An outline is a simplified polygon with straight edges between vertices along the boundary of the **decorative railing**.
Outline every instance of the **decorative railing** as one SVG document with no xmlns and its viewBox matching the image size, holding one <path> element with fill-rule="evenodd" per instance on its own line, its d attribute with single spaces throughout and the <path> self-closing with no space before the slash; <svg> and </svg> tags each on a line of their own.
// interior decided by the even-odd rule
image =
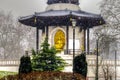
<svg viewBox="0 0 120 80">
<path fill-rule="evenodd" d="M 104 65 L 115 66 L 115 60 L 100 60 L 98 61 L 99 65 Z M 88 59 L 87 61 L 89 66 L 95 66 L 96 64 L 96 59 Z M 120 66 L 120 60 L 116 60 L 116 66 Z"/>
<path fill-rule="evenodd" d="M 67 55 L 72 55 L 73 53 L 73 49 L 68 49 L 68 51 L 66 50 L 64 50 L 64 54 Z M 75 49 L 75 54 L 80 54 L 81 52 L 81 50 L 79 49 Z"/>
<path fill-rule="evenodd" d="M 0 66 L 17 66 L 21 63 L 20 62 L 19 60 L 0 60 Z"/>
<path fill-rule="evenodd" d="M 0 60 L 0 66 L 17 66 L 21 63 L 20 62 L 19 60 Z M 115 61 L 113 60 L 99 60 L 99 65 L 106 65 L 115 66 Z M 87 59 L 88 65 L 91 66 L 95 66 L 96 64 L 96 59 Z M 116 60 L 116 66 L 120 66 L 120 60 Z M 68 63 L 69 61 L 72 65 L 72 60 L 70 59 L 68 59 Z"/>
<path fill-rule="evenodd" d="M 73 53 L 73 49 L 68 49 L 68 51 L 66 50 L 64 50 L 64 54 L 67 55 L 72 55 Z M 89 51 L 89 54 L 88 52 L 84 52 L 88 55 L 96 55 L 96 53 L 92 51 Z M 82 51 L 79 49 L 75 49 L 75 54 L 80 54 Z"/>
</svg>

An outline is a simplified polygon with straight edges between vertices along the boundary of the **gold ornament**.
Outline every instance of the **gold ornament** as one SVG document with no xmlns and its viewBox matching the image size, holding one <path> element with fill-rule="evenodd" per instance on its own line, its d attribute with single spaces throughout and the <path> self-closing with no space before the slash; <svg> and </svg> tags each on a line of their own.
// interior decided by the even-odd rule
<svg viewBox="0 0 120 80">
<path fill-rule="evenodd" d="M 56 49 L 58 50 L 62 50 L 64 48 L 65 42 L 65 35 L 63 31 L 62 30 L 58 30 L 55 35 L 54 38 L 54 44 Z"/>
</svg>

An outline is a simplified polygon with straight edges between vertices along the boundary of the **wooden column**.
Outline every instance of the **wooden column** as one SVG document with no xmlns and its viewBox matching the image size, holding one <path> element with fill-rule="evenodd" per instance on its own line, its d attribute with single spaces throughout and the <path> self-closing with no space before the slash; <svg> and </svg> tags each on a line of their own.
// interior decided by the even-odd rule
<svg viewBox="0 0 120 80">
<path fill-rule="evenodd" d="M 66 29 L 66 53 L 69 54 L 69 26 L 67 24 Z"/>
<path fill-rule="evenodd" d="M 86 29 L 84 29 L 84 51 L 86 54 Z"/>
<path fill-rule="evenodd" d="M 48 25 L 47 27 L 46 25 L 46 36 L 48 39 L 49 32 L 48 34 L 49 29 Z"/>
<path fill-rule="evenodd" d="M 38 54 L 39 46 L 39 29 L 40 28 L 36 27 L 36 50 Z"/>
<path fill-rule="evenodd" d="M 80 40 L 80 50 L 83 52 L 85 52 L 86 46 L 85 47 L 86 43 L 86 33 L 85 29 L 82 29 L 81 33 L 79 34 L 81 35 Z"/>
<path fill-rule="evenodd" d="M 87 29 L 87 54 L 89 54 L 89 26 Z"/>
<path fill-rule="evenodd" d="M 43 25 L 42 30 L 41 42 L 43 42 L 46 36 L 45 32 L 46 34 L 45 25 L 44 27 Z"/>
</svg>

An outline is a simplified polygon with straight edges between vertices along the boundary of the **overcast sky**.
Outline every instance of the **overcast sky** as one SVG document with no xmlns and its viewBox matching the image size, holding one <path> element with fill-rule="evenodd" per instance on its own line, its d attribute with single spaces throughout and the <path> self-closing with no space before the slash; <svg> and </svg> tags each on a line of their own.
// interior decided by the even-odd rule
<svg viewBox="0 0 120 80">
<path fill-rule="evenodd" d="M 6 12 L 12 11 L 13 14 L 15 14 L 13 15 L 17 17 L 22 16 L 26 16 L 34 13 L 35 12 L 40 12 L 44 11 L 47 5 L 47 3 L 46 5 L 47 0 L 0 0 L 0 10 L 4 10 Z M 99 14 L 100 12 L 100 11 L 99 7 L 102 0 L 80 0 L 80 6 L 81 10 L 84 10 L 85 11 Z"/>
</svg>

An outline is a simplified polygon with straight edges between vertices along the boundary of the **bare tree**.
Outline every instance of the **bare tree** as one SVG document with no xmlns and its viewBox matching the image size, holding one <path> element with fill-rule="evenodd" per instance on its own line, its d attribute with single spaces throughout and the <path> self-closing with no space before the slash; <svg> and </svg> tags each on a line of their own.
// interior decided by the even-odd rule
<svg viewBox="0 0 120 80">
<path fill-rule="evenodd" d="M 112 69 L 114 68 L 109 65 L 108 64 L 100 66 L 102 67 L 103 74 L 101 75 L 103 76 L 105 80 L 113 80 L 111 79 L 115 76 L 113 74 L 115 73 L 114 69 Z"/>
<path fill-rule="evenodd" d="M 120 7 L 119 3 L 120 5 L 120 0 L 103 0 L 101 6 L 101 13 L 104 18 L 106 22 L 105 28 L 106 27 L 108 27 L 110 31 L 109 30 L 109 35 L 111 31 L 111 35 L 116 36 L 117 36 L 117 39 L 119 37 L 120 39 L 119 33 L 120 35 Z"/>
<path fill-rule="evenodd" d="M 35 32 L 29 27 L 25 26 L 21 24 L 15 20 L 13 19 L 13 15 L 10 13 L 5 14 L 4 11 L 1 11 L 0 14 L 0 50 L 2 50 L 0 53 L 1 60 L 2 58 L 5 59 L 19 59 L 22 54 L 23 56 L 25 46 L 32 42 L 27 41 L 30 39 L 31 41 L 30 34 L 31 36 L 32 32 Z"/>
<path fill-rule="evenodd" d="M 114 59 L 115 54 L 114 53 L 115 50 L 118 49 L 119 49 L 120 41 L 120 7 L 119 3 L 120 5 L 120 0 L 103 0 L 100 9 L 101 7 L 101 14 L 106 22 L 106 24 L 105 25 L 94 28 L 94 33 L 98 33 L 101 37 L 102 35 L 101 40 L 100 38 L 98 45 L 99 43 L 99 54 L 100 54 L 102 59 L 102 63 L 107 59 L 109 61 L 110 59 Z M 109 65 L 111 64 L 99 64 L 99 68 L 100 70 L 98 71 L 101 71 L 99 75 L 100 76 L 104 77 L 105 80 L 112 80 L 112 79 L 114 72 L 113 66 Z M 94 38 L 96 38 L 95 36 Z"/>
<path fill-rule="evenodd" d="M 120 0 L 103 0 L 100 9 L 101 7 L 101 14 L 106 22 L 106 24 L 102 26 L 100 26 L 96 28 L 94 28 L 94 33 L 99 33 L 102 37 L 100 41 L 99 42 L 99 49 L 104 56 L 106 56 L 107 59 L 109 57 L 114 54 L 112 54 L 115 49 L 119 48 L 120 37 L 119 33 L 120 35 L 120 4 L 119 6 Z M 109 55 L 110 53 L 111 55 Z"/>
<path fill-rule="evenodd" d="M 101 58 L 99 58 L 98 69 L 98 79 L 101 80 L 112 80 L 114 77 L 115 72 L 114 67 L 114 66 L 109 63 L 109 60 Z M 93 74 L 96 74 L 96 68 L 97 67 L 93 66 L 92 67 Z M 106 61 L 107 61 L 107 62 L 106 63 Z M 95 65 L 96 65 L 96 64 L 95 63 Z"/>
</svg>

